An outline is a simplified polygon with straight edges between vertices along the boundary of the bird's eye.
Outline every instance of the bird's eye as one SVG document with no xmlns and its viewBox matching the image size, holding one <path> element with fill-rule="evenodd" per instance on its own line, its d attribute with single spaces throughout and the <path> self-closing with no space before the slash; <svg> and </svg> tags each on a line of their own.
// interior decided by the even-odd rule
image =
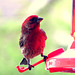
<svg viewBox="0 0 75 75">
<path fill-rule="evenodd" d="M 31 20 L 29 21 L 36 22 L 36 18 L 31 18 L 33 19 L 29 19 Z"/>
</svg>

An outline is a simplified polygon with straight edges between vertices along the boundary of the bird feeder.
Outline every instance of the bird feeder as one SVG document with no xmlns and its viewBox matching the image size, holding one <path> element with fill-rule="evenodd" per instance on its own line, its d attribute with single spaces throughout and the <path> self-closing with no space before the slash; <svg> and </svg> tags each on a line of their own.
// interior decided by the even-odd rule
<svg viewBox="0 0 75 75">
<path fill-rule="evenodd" d="M 46 70 L 50 70 L 48 71 L 52 73 L 53 72 L 62 72 L 75 73 L 75 0 L 73 0 L 73 4 L 72 17 L 72 26 L 71 35 L 73 38 L 71 45 L 69 46 L 67 50 L 62 53 L 58 55 L 53 57 L 46 60 Z"/>
<path fill-rule="evenodd" d="M 50 73 L 57 72 L 64 72 L 71 73 L 75 73 L 75 0 L 73 0 L 73 5 L 72 3 L 73 7 L 72 10 L 73 8 L 72 13 L 72 24 L 71 35 L 73 38 L 72 42 L 71 43 L 71 44 L 65 52 L 63 48 L 61 48 L 56 50 L 48 54 L 48 59 L 46 59 L 46 63 L 45 67 L 46 65 L 45 69 L 48 70 L 49 70 Z M 16 67 L 20 73 L 24 72 L 28 70 L 28 68 L 20 67 L 18 66 Z M 34 66 L 34 67 L 43 62 L 44 62 L 44 59 L 43 59 L 39 61 L 32 65 Z M 32 67 L 31 66 L 31 68 L 32 68 Z"/>
</svg>

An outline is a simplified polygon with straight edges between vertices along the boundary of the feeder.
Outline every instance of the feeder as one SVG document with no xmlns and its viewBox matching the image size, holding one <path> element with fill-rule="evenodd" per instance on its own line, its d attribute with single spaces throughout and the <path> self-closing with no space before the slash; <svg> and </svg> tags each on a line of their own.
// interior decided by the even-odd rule
<svg viewBox="0 0 75 75">
<path fill-rule="evenodd" d="M 73 7 L 72 20 L 72 26 L 71 35 L 73 38 L 73 39 L 71 43 L 71 44 L 66 51 L 61 54 L 54 57 L 50 58 L 46 60 L 46 70 L 50 70 L 48 71 L 52 73 L 53 72 L 62 72 L 75 73 L 75 0 L 73 0 Z"/>
</svg>

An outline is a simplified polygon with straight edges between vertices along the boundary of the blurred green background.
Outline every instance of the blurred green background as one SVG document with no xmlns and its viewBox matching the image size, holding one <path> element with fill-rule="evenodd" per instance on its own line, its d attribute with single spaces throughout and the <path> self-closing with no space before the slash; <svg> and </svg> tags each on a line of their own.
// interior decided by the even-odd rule
<svg viewBox="0 0 75 75">
<path fill-rule="evenodd" d="M 27 75 L 25 74 L 30 75 L 61 75 L 59 74 L 64 75 L 74 75 L 70 73 L 58 73 L 60 72 L 54 73 L 49 73 L 49 71 L 45 70 L 45 63 L 43 63 L 37 66 L 30 71 L 27 71 L 23 73 L 19 73 L 16 68 L 16 67 L 20 62 L 23 56 L 22 56 L 19 45 L 19 41 L 21 30 L 21 26 L 23 21 L 29 16 L 35 14 L 39 16 L 44 18 L 44 19 L 41 23 L 41 28 L 46 32 L 47 36 L 46 46 L 44 52 L 45 56 L 46 55 L 51 52 L 57 49 L 62 47 L 62 49 L 63 47 L 65 51 L 66 50 L 70 41 L 71 37 L 70 35 L 71 31 L 71 18 L 72 8 L 71 10 L 72 6 L 72 0 L 0 0 L 0 75 Z M 31 62 L 32 64 L 42 59 L 39 54 L 39 56 L 36 57 L 31 60 Z M 26 65 L 25 67 L 27 67 Z"/>
</svg>

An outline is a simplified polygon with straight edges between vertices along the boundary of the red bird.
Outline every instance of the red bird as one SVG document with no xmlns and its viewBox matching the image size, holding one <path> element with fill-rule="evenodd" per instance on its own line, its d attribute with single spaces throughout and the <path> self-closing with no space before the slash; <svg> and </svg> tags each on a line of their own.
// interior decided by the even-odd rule
<svg viewBox="0 0 75 75">
<path fill-rule="evenodd" d="M 22 55 L 23 53 L 23 58 L 20 64 L 20 65 L 24 64 L 22 65 L 28 65 L 29 70 L 31 70 L 31 66 L 34 67 L 31 65 L 30 64 L 30 59 L 31 59 L 40 54 L 41 54 L 42 58 L 43 56 L 45 60 L 47 56 L 43 55 L 43 51 L 45 47 L 45 41 L 47 38 L 46 33 L 41 29 L 40 28 L 40 22 L 44 19 L 40 17 L 39 17 L 36 15 L 32 15 L 28 17 L 23 23 L 21 29 L 21 36 L 19 42 L 19 44 L 21 49 Z"/>
</svg>

